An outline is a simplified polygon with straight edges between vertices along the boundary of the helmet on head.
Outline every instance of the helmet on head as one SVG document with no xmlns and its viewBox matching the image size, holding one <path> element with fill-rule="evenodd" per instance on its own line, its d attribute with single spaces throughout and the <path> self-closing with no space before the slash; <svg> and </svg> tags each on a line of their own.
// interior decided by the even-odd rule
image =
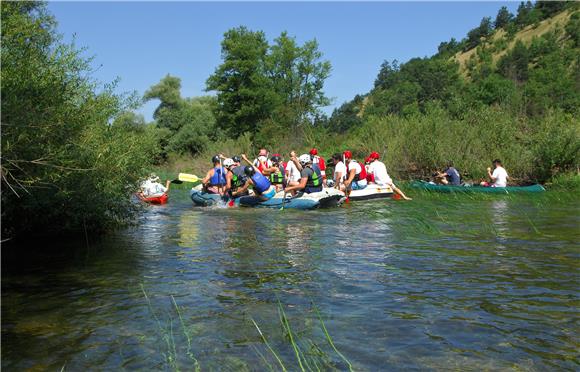
<svg viewBox="0 0 580 372">
<path fill-rule="evenodd" d="M 343 152 L 343 157 L 346 159 L 352 159 L 352 152 L 348 150 L 347 150 Z"/>
<path fill-rule="evenodd" d="M 237 156 L 233 156 L 232 159 L 235 163 L 241 163 L 241 159 L 240 157 L 236 155 Z"/>
<path fill-rule="evenodd" d="M 380 157 L 378 153 L 373 151 L 369 156 L 369 159 L 373 159 L 378 160 Z"/>
<path fill-rule="evenodd" d="M 281 156 L 278 154 L 274 154 L 271 158 L 270 160 L 274 163 L 279 163 L 281 160 Z"/>
<path fill-rule="evenodd" d="M 216 156 L 213 156 L 211 160 L 213 164 L 214 163 L 215 165 L 215 163 L 219 163 L 220 161 L 220 157 L 218 155 L 214 155 Z"/>
<path fill-rule="evenodd" d="M 256 171 L 255 170 L 253 166 L 247 165 L 249 166 L 245 166 L 244 171 L 245 174 L 250 177 L 254 175 Z"/>
<path fill-rule="evenodd" d="M 299 159 L 298 159 L 301 164 L 307 164 L 311 162 L 312 160 L 309 154 L 303 154 L 301 155 L 300 155 Z"/>
<path fill-rule="evenodd" d="M 318 154 L 317 150 L 316 148 L 312 148 L 309 153 L 311 154 L 309 155 L 313 155 L 313 156 Z"/>
<path fill-rule="evenodd" d="M 223 161 L 223 166 L 227 168 L 228 168 L 234 165 L 234 160 L 230 158 L 228 158 Z"/>
</svg>

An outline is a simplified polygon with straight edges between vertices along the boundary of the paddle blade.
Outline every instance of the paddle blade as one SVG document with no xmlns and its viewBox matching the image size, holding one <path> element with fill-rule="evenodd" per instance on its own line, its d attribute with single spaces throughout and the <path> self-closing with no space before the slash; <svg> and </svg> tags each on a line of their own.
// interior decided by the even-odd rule
<svg viewBox="0 0 580 372">
<path fill-rule="evenodd" d="M 178 178 L 179 181 L 188 182 L 197 182 L 201 179 L 195 175 L 184 173 L 179 173 Z"/>
<path fill-rule="evenodd" d="M 229 203 L 228 201 L 228 206 L 231 207 L 233 207 L 235 203 L 234 204 L 234 199 L 230 199 Z"/>
<path fill-rule="evenodd" d="M 176 180 L 172 180 L 171 183 L 176 184 L 181 184 L 184 182 L 179 180 L 180 179 L 174 179 Z"/>
</svg>

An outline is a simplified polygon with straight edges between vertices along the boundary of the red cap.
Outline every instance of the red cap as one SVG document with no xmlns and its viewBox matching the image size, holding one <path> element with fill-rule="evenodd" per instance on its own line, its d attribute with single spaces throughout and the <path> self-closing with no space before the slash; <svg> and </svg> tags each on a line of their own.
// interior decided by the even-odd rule
<svg viewBox="0 0 580 372">
<path fill-rule="evenodd" d="M 365 158 L 365 163 L 370 163 L 371 159 L 372 160 L 371 156 Z"/>
<path fill-rule="evenodd" d="M 376 152 L 372 152 L 369 157 L 369 159 L 379 159 L 380 157 L 378 153 Z"/>
<path fill-rule="evenodd" d="M 318 153 L 316 148 L 312 148 L 309 153 L 312 155 L 317 155 L 317 153 Z"/>
<path fill-rule="evenodd" d="M 352 152 L 348 150 L 347 150 L 343 152 L 343 155 L 345 159 L 351 159 L 352 157 Z"/>
<path fill-rule="evenodd" d="M 276 157 L 281 157 L 281 155 L 276 153 L 277 154 L 273 154 L 272 157 L 278 156 Z"/>
</svg>

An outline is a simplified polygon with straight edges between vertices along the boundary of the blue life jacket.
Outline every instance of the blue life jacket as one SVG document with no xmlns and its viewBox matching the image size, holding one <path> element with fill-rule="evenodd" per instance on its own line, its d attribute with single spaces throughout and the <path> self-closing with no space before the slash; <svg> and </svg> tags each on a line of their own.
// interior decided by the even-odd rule
<svg viewBox="0 0 580 372">
<path fill-rule="evenodd" d="M 259 194 L 260 194 L 268 190 L 271 186 L 271 184 L 269 180 L 259 172 L 255 172 L 255 173 L 251 178 L 252 181 L 254 185 L 253 189 Z"/>
<path fill-rule="evenodd" d="M 222 186 L 226 184 L 226 180 L 225 175 L 226 177 L 226 172 L 225 168 L 221 167 L 215 167 L 213 176 L 210 178 L 209 182 L 209 186 Z"/>
</svg>

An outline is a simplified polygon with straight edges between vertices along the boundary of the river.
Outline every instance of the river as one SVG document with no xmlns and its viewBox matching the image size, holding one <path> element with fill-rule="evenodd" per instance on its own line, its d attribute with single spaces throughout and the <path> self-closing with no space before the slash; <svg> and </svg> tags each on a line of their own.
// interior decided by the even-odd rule
<svg viewBox="0 0 580 372">
<path fill-rule="evenodd" d="M 580 202 L 577 197 L 549 192 L 539 196 L 434 195 L 412 191 L 413 201 L 352 202 L 340 208 L 313 211 L 233 209 L 205 209 L 193 207 L 185 190 L 174 190 L 168 205 L 147 207 L 137 225 L 101 237 L 36 242 L 35 246 L 5 247 L 2 254 L 2 370 L 118 370 L 122 369 L 163 370 L 330 370 L 484 370 L 579 370 L 579 287 Z"/>
</svg>

